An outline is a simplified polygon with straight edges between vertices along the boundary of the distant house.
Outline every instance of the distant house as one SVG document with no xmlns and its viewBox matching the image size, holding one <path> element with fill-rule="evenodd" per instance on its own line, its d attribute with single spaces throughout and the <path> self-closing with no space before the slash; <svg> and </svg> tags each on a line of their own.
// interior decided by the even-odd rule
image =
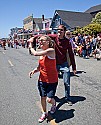
<svg viewBox="0 0 101 125">
<path fill-rule="evenodd" d="M 73 30 L 77 27 L 82 27 L 88 25 L 92 20 L 98 12 L 101 12 L 101 4 L 99 5 L 97 5 L 90 8 L 84 12 L 77 12 L 62 10 L 55 10 L 53 18 L 44 18 L 44 16 L 43 14 L 41 18 L 35 18 L 34 19 L 33 14 L 30 16 L 29 16 L 23 20 L 23 28 L 19 29 L 18 28 L 16 32 L 20 40 L 21 39 L 27 39 L 34 34 L 43 33 L 47 33 L 45 34 L 52 33 L 56 33 L 56 28 L 57 30 L 58 25 L 63 24 L 65 25 L 67 29 L 72 31 Z M 11 31 L 11 35 L 13 36 L 15 32 L 15 29 L 12 29 Z"/>
<path fill-rule="evenodd" d="M 101 4 L 99 5 L 97 5 L 92 7 L 85 11 L 85 13 L 90 13 L 94 18 L 95 16 L 98 12 L 101 12 Z"/>
<path fill-rule="evenodd" d="M 42 15 L 42 18 L 34 18 L 35 26 L 34 31 L 36 31 L 37 33 L 37 31 L 41 33 L 46 33 L 44 32 L 50 31 L 50 27 L 52 18 L 44 18 L 44 15 Z M 37 28 L 38 28 L 38 29 L 37 30 Z"/>
<path fill-rule="evenodd" d="M 53 29 L 57 28 L 59 26 L 57 25 L 63 24 L 65 25 L 67 29 L 72 30 L 73 30 L 77 27 L 82 27 L 88 25 L 92 20 L 97 13 L 101 11 L 101 4 L 93 7 L 92 7 L 86 11 L 84 12 L 76 12 L 61 10 L 55 10 L 54 17 L 53 15 L 51 26 L 49 26 Z"/>
<path fill-rule="evenodd" d="M 52 28 L 50 28 L 51 23 L 52 19 L 53 18 L 44 18 L 44 15 L 42 15 L 42 21 L 43 29 L 42 27 L 41 32 L 46 34 L 50 34 L 52 30 Z"/>
<path fill-rule="evenodd" d="M 17 33 L 19 39 L 28 39 L 34 34 L 38 32 L 42 29 L 43 25 L 42 27 L 42 18 L 33 18 L 33 14 L 30 16 L 29 16 L 23 20 L 23 30 L 21 30 L 21 31 Z"/>
<path fill-rule="evenodd" d="M 22 31 L 24 29 L 22 28 L 14 27 L 16 28 L 11 28 L 10 31 L 11 31 L 9 35 L 10 39 L 16 38 L 17 37 L 17 33 Z"/>
</svg>

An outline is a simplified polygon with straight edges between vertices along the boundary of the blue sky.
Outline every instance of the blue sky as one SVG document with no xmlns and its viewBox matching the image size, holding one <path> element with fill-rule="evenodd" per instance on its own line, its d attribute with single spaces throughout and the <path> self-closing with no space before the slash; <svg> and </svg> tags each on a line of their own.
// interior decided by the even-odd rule
<svg viewBox="0 0 101 125">
<path fill-rule="evenodd" d="M 41 18 L 41 17 L 44 13 L 46 19 L 47 18 L 52 18 L 54 14 L 55 10 L 65 10 L 70 11 L 83 12 L 90 8 L 91 7 L 96 5 L 101 4 L 101 0 L 1 0 L 0 3 L 0 38 L 4 37 L 8 37 L 9 32 L 10 34 L 10 29 L 12 28 L 19 27 L 23 27 L 23 20 L 27 17 L 33 14 L 34 17 L 37 18 Z"/>
</svg>

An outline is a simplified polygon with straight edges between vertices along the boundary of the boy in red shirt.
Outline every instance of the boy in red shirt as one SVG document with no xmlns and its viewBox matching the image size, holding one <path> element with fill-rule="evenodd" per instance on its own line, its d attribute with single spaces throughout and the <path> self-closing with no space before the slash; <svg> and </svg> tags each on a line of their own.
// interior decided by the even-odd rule
<svg viewBox="0 0 101 125">
<path fill-rule="evenodd" d="M 39 40 L 40 42 L 40 48 L 43 50 L 36 52 L 38 51 L 35 51 L 32 47 L 31 45 L 30 47 L 31 53 L 35 55 L 33 56 L 40 56 L 39 63 L 38 67 L 34 69 L 34 70 L 29 73 L 30 78 L 32 75 L 33 74 L 39 71 L 40 71 L 40 73 L 38 81 L 38 88 L 40 93 L 41 99 L 41 103 L 43 111 L 43 113 L 41 117 L 40 117 L 38 121 L 41 122 L 42 122 L 47 118 L 48 114 L 46 108 L 46 99 L 47 101 L 47 102 L 52 104 L 52 106 L 50 112 L 50 113 L 54 113 L 56 110 L 56 102 L 54 98 L 55 95 L 58 82 L 58 75 L 56 67 L 56 61 L 55 56 L 54 43 L 53 41 L 49 36 L 46 35 L 42 36 L 41 36 Z"/>
</svg>

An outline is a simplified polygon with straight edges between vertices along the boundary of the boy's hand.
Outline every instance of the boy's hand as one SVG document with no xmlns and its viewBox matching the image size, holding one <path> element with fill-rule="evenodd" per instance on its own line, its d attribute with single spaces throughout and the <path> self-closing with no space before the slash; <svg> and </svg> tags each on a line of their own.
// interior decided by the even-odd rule
<svg viewBox="0 0 101 125">
<path fill-rule="evenodd" d="M 39 71 L 38 67 L 36 68 L 30 72 L 29 71 L 29 76 L 31 79 L 33 74 L 38 72 Z"/>
<path fill-rule="evenodd" d="M 29 77 L 32 78 L 32 75 L 35 73 L 32 71 L 30 72 L 29 73 Z"/>
</svg>

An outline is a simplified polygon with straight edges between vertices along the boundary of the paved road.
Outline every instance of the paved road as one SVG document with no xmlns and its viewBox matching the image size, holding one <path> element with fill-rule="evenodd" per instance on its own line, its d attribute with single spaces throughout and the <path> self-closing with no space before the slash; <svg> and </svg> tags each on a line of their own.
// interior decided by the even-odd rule
<svg viewBox="0 0 101 125">
<path fill-rule="evenodd" d="M 31 69 L 36 67 L 38 62 L 38 57 L 35 57 L 28 54 L 28 50 L 25 48 L 16 49 L 12 48 L 7 48 L 7 50 L 2 50 L 4 49 L 0 48 L 0 125 L 39 125 L 38 121 L 37 121 L 40 115 L 41 115 L 41 111 L 40 100 L 37 88 L 37 85 L 38 73 L 34 75 L 31 79 L 28 76 L 28 74 Z M 92 58 L 88 59 L 84 59 L 77 56 L 76 55 L 77 68 L 77 72 L 76 76 L 72 76 L 72 69 L 71 72 L 71 97 L 73 101 L 73 106 L 69 106 L 65 103 L 64 102 L 64 88 L 63 84 L 62 79 L 59 79 L 59 83 L 56 94 L 57 108 L 57 112 L 53 115 L 49 115 L 49 122 L 45 121 L 40 124 L 44 125 L 48 125 L 46 124 L 53 125 L 101 125 L 101 61 L 98 61 Z M 48 110 L 50 107 L 50 105 L 48 105 Z"/>
</svg>

